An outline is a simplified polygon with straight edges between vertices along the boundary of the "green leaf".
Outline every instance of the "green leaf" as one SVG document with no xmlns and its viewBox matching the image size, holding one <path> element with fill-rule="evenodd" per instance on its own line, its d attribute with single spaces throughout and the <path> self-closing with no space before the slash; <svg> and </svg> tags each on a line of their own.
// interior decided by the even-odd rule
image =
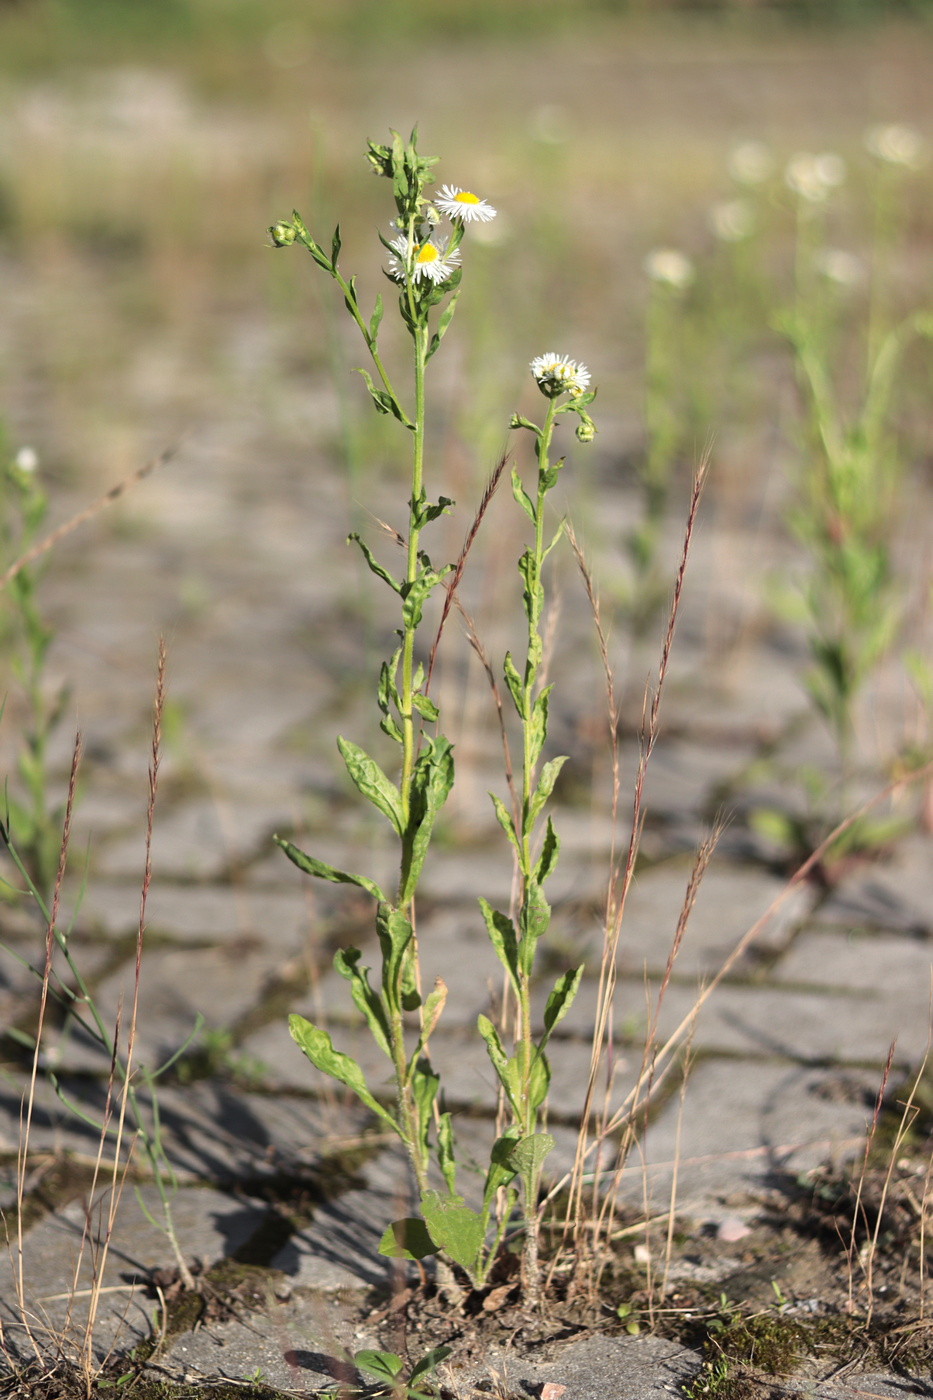
<svg viewBox="0 0 933 1400">
<path fill-rule="evenodd" d="M 543 807 L 551 795 L 558 776 L 564 764 L 567 760 L 567 756 L 561 756 L 548 761 L 544 766 L 529 805 L 529 825 L 534 822 Z M 543 698 L 546 693 L 543 693 L 539 700 Z"/>
<path fill-rule="evenodd" d="M 519 960 L 521 971 L 527 976 L 531 975 L 537 941 L 546 931 L 549 924 L 551 910 L 541 887 L 535 880 L 526 881 L 525 893 L 519 916 L 519 929 L 521 936 L 519 948 Z"/>
<path fill-rule="evenodd" d="M 415 529 L 420 529 L 447 513 L 455 504 L 454 500 L 441 495 L 436 503 L 428 502 L 424 491 L 422 489 L 421 499 L 415 513 Z"/>
<path fill-rule="evenodd" d="M 412 704 L 415 710 L 426 720 L 433 723 L 439 721 L 440 713 L 434 702 L 427 696 L 415 691 L 412 695 Z"/>
<path fill-rule="evenodd" d="M 369 332 L 372 342 L 375 343 L 378 331 L 384 312 L 384 307 L 381 294 L 377 294 L 373 311 L 369 325 Z"/>
<path fill-rule="evenodd" d="M 545 687 L 535 700 L 529 724 L 530 760 L 533 767 L 540 755 L 547 736 L 549 695 L 554 686 Z M 546 800 L 546 794 L 541 804 Z M 556 771 L 554 775 L 556 781 Z"/>
<path fill-rule="evenodd" d="M 421 1206 L 428 1232 L 437 1247 L 442 1250 L 456 1263 L 470 1273 L 475 1266 L 485 1238 L 485 1223 L 483 1217 L 463 1204 L 462 1197 L 451 1195 L 443 1198 L 437 1191 L 429 1190 L 422 1193 Z"/>
<path fill-rule="evenodd" d="M 513 922 L 506 914 L 492 908 L 484 898 L 480 897 L 479 902 L 490 938 L 499 961 L 507 972 L 517 995 L 519 991 L 518 942 Z"/>
<path fill-rule="evenodd" d="M 430 1373 L 444 1360 L 452 1353 L 452 1348 L 443 1345 L 432 1349 L 425 1353 L 412 1369 L 409 1379 L 409 1386 L 422 1377 Z"/>
<path fill-rule="evenodd" d="M 524 719 L 526 715 L 526 705 L 523 680 L 513 662 L 511 653 L 506 653 L 503 665 L 503 673 L 517 713 L 520 719 Z"/>
<path fill-rule="evenodd" d="M 490 1155 L 490 1164 L 486 1177 L 483 1196 L 484 1206 L 488 1208 L 497 1190 L 510 1184 L 517 1174 L 518 1168 L 512 1163 L 511 1155 L 521 1131 L 517 1126 L 512 1126 L 494 1142 Z"/>
<path fill-rule="evenodd" d="M 456 290 L 438 320 L 437 330 L 432 337 L 426 356 L 426 361 L 431 358 L 438 348 L 450 324 L 456 309 L 457 300 L 459 295 L 459 290 Z"/>
<path fill-rule="evenodd" d="M 448 565 L 439 571 L 429 567 L 423 569 L 411 583 L 403 583 L 398 591 L 403 600 L 402 617 L 407 630 L 417 629 L 421 621 L 424 604 L 437 584 L 450 572 L 452 566 Z"/>
<path fill-rule="evenodd" d="M 290 860 L 306 873 L 331 882 L 351 884 L 363 889 L 378 901 L 384 902 L 387 898 L 378 885 L 364 876 L 338 870 L 324 862 L 307 855 L 290 842 L 275 835 L 272 840 L 283 850 Z"/>
<path fill-rule="evenodd" d="M 404 959 L 413 939 L 413 928 L 406 916 L 387 902 L 380 902 L 376 915 L 376 929 L 380 944 L 383 966 L 383 994 L 391 1013 L 400 1010 L 400 991 L 402 987 Z"/>
<path fill-rule="evenodd" d="M 402 1132 L 392 1116 L 371 1094 L 366 1084 L 362 1070 L 351 1057 L 335 1050 L 329 1034 L 295 1013 L 289 1017 L 289 1031 L 298 1046 L 316 1068 L 350 1088 L 364 1104 L 402 1138 Z"/>
<path fill-rule="evenodd" d="M 451 1195 L 455 1194 L 456 1164 L 455 1160 L 452 1116 L 448 1111 L 439 1115 L 437 1126 L 437 1154 L 438 1164 L 446 1184 Z"/>
<path fill-rule="evenodd" d="M 412 428 L 413 426 L 397 401 L 388 391 L 377 389 L 368 371 L 361 367 L 356 367 L 356 372 L 362 376 L 375 406 L 380 413 L 386 415 L 390 414 L 407 427 Z"/>
<path fill-rule="evenodd" d="M 558 462 L 549 466 L 547 470 L 542 473 L 540 477 L 540 484 L 544 492 L 546 492 L 553 488 L 557 481 L 559 472 L 566 460 L 562 457 Z"/>
<path fill-rule="evenodd" d="M 427 1231 L 424 1221 L 420 1218 L 405 1218 L 394 1222 L 387 1227 L 379 1243 L 378 1252 L 385 1257 L 419 1260 L 436 1252 L 436 1247 Z"/>
<path fill-rule="evenodd" d="M 548 998 L 544 1013 L 545 1032 L 539 1044 L 539 1050 L 543 1051 L 556 1025 L 564 1018 L 578 992 L 584 969 L 582 965 L 577 968 L 566 972 L 560 976 Z"/>
<path fill-rule="evenodd" d="M 336 270 L 339 255 L 342 245 L 340 234 L 340 227 L 338 223 L 335 229 L 332 241 L 332 246 L 331 261 L 332 267 Z M 353 279 L 351 279 L 351 287 L 353 283 Z"/>
<path fill-rule="evenodd" d="M 390 1026 L 382 1002 L 369 983 L 369 967 L 358 967 L 361 951 L 355 948 L 339 949 L 334 956 L 334 966 L 338 974 L 350 982 L 352 1000 L 364 1017 L 378 1045 L 388 1057 L 392 1058 Z"/>
<path fill-rule="evenodd" d="M 402 585 L 378 563 L 368 546 L 363 541 L 358 533 L 354 532 L 347 536 L 347 543 L 355 542 L 361 550 L 371 571 L 386 582 L 396 593 L 401 594 Z"/>
<path fill-rule="evenodd" d="M 532 1060 L 528 1089 L 528 1101 L 533 1113 L 544 1103 L 547 1096 L 551 1077 L 550 1067 L 547 1057 L 537 1050 Z"/>
<path fill-rule="evenodd" d="M 413 771 L 409 802 L 409 824 L 403 838 L 402 869 L 399 902 L 404 904 L 413 895 L 425 860 L 437 814 L 447 798 L 454 781 L 454 763 L 452 745 L 444 736 L 426 739 Z"/>
<path fill-rule="evenodd" d="M 511 480 L 513 497 L 529 518 L 532 524 L 536 524 L 536 514 L 535 507 L 530 498 L 524 489 L 518 470 L 513 466 L 511 470 Z M 532 426 L 523 423 L 522 426 Z"/>
<path fill-rule="evenodd" d="M 559 838 L 554 828 L 552 818 L 548 815 L 541 853 L 534 869 L 534 880 L 541 886 L 550 875 L 556 866 L 560 848 Z"/>
<path fill-rule="evenodd" d="M 338 736 L 337 745 L 352 780 L 360 793 L 387 817 L 398 835 L 402 835 L 401 793 L 379 766 L 362 748 L 350 741 Z"/>
<path fill-rule="evenodd" d="M 427 1154 L 427 1142 L 432 1119 L 432 1112 L 440 1082 L 439 1075 L 433 1071 L 428 1060 L 422 1056 L 418 1061 L 411 1075 L 412 1094 L 417 1110 L 420 1141 L 423 1151 Z"/>
<path fill-rule="evenodd" d="M 552 1151 L 555 1145 L 555 1139 L 548 1133 L 537 1133 L 523 1138 L 512 1146 L 510 1160 L 516 1171 L 524 1177 L 536 1180 L 546 1156 Z"/>
<path fill-rule="evenodd" d="M 479 1015 L 477 1023 L 479 1032 L 486 1045 L 491 1063 L 516 1115 L 521 1115 L 521 1096 L 520 1069 L 516 1058 L 508 1058 L 496 1029 L 484 1015 Z"/>
<path fill-rule="evenodd" d="M 502 800 L 490 791 L 489 795 L 493 803 L 496 817 L 500 825 L 505 832 L 516 851 L 520 853 L 520 843 L 514 828 L 511 815 Z"/>
<path fill-rule="evenodd" d="M 357 1369 L 367 1374 L 375 1376 L 381 1381 L 394 1382 L 401 1372 L 404 1365 L 403 1359 L 394 1353 L 372 1350 L 361 1350 L 353 1355 L 353 1363 Z"/>
</svg>

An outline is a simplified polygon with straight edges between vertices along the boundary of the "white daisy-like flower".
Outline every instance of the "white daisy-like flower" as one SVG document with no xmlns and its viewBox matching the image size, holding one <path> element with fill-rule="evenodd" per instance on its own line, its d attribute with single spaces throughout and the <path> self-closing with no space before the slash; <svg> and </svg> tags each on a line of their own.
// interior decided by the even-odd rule
<svg viewBox="0 0 933 1400">
<path fill-rule="evenodd" d="M 20 448 L 15 457 L 15 465 L 23 473 L 30 474 L 34 473 L 38 467 L 39 461 L 38 455 L 34 448 L 30 446 L 25 446 Z"/>
<path fill-rule="evenodd" d="M 460 261 L 460 254 L 458 248 L 446 253 L 431 241 L 427 240 L 423 244 L 414 244 L 413 280 L 417 282 L 423 279 L 439 284 L 446 281 Z M 391 241 L 391 247 L 396 250 L 395 254 L 389 253 L 390 275 L 398 281 L 404 281 L 409 251 L 408 239 L 404 234 Z"/>
<path fill-rule="evenodd" d="M 825 202 L 831 190 L 844 183 L 846 176 L 846 165 L 841 156 L 831 152 L 825 152 L 817 155 L 801 152 L 792 157 L 785 169 L 785 182 L 792 191 L 808 202 L 815 204 Z"/>
<path fill-rule="evenodd" d="M 755 227 L 755 211 L 747 199 L 738 198 L 715 203 L 709 210 L 709 224 L 716 237 L 725 242 L 738 243 L 751 235 Z"/>
<path fill-rule="evenodd" d="M 694 280 L 694 267 L 692 262 L 685 254 L 675 249 L 662 248 L 652 251 L 645 260 L 644 267 L 649 278 L 654 281 L 668 285 L 677 290 L 684 290 Z"/>
<path fill-rule="evenodd" d="M 439 196 L 435 197 L 432 202 L 441 212 L 450 218 L 470 222 L 477 221 L 488 222 L 496 216 L 496 210 L 474 194 L 461 188 L 444 185 Z"/>
<path fill-rule="evenodd" d="M 583 393 L 589 384 L 591 376 L 585 365 L 555 352 L 548 352 L 533 359 L 530 365 L 531 372 L 542 392 L 548 397 L 554 398 L 565 392 L 575 395 Z"/>
<path fill-rule="evenodd" d="M 901 166 L 910 169 L 917 169 L 923 164 L 925 156 L 925 143 L 922 136 L 915 128 L 901 124 L 876 125 L 869 129 L 865 136 L 865 145 L 870 154 L 889 164 Z"/>
<path fill-rule="evenodd" d="M 862 260 L 854 254 L 844 249 L 832 248 L 825 248 L 818 251 L 813 260 L 817 271 L 839 287 L 846 288 L 854 288 L 864 282 L 866 277 L 866 269 Z"/>
<path fill-rule="evenodd" d="M 728 168 L 730 174 L 737 182 L 748 185 L 759 185 L 769 178 L 774 168 L 774 158 L 769 148 L 763 141 L 747 140 L 739 143 L 733 147 L 729 155 Z"/>
</svg>

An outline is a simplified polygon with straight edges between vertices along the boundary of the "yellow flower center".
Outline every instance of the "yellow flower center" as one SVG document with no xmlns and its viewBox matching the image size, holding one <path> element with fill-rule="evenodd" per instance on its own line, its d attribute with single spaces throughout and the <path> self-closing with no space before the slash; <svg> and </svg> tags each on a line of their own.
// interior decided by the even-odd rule
<svg viewBox="0 0 933 1400">
<path fill-rule="evenodd" d="M 455 202 L 467 204 L 478 204 L 481 202 L 477 196 L 470 192 L 466 191 L 460 191 L 455 197 Z"/>
<path fill-rule="evenodd" d="M 439 255 L 439 250 L 433 245 L 428 243 L 424 245 L 416 245 L 416 251 L 417 255 L 415 260 L 417 264 L 428 264 L 438 259 Z"/>
</svg>

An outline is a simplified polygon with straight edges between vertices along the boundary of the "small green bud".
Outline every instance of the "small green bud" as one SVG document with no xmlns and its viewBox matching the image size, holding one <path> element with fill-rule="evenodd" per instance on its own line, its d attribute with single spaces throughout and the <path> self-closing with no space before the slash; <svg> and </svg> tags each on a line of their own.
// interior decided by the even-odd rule
<svg viewBox="0 0 933 1400">
<path fill-rule="evenodd" d="M 589 417 L 581 412 L 580 417 L 581 420 L 576 429 L 575 435 L 578 441 L 582 443 L 589 443 L 593 441 L 597 431 L 595 425 Z"/>
<path fill-rule="evenodd" d="M 277 248 L 289 246 L 297 239 L 298 231 L 292 222 L 281 221 L 267 229 L 273 244 Z"/>
</svg>

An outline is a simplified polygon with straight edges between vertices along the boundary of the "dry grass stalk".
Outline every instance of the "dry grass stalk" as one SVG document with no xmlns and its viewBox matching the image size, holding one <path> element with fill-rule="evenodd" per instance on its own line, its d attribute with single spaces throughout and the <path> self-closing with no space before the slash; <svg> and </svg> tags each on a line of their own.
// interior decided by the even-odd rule
<svg viewBox="0 0 933 1400">
<path fill-rule="evenodd" d="M 112 487 L 90 505 L 80 511 L 39 541 L 12 563 L 0 577 L 0 592 L 4 589 L 19 572 L 53 548 L 63 539 L 77 528 L 86 523 L 119 498 L 129 489 L 175 456 L 183 445 L 179 442 L 168 448 Z"/>
</svg>

